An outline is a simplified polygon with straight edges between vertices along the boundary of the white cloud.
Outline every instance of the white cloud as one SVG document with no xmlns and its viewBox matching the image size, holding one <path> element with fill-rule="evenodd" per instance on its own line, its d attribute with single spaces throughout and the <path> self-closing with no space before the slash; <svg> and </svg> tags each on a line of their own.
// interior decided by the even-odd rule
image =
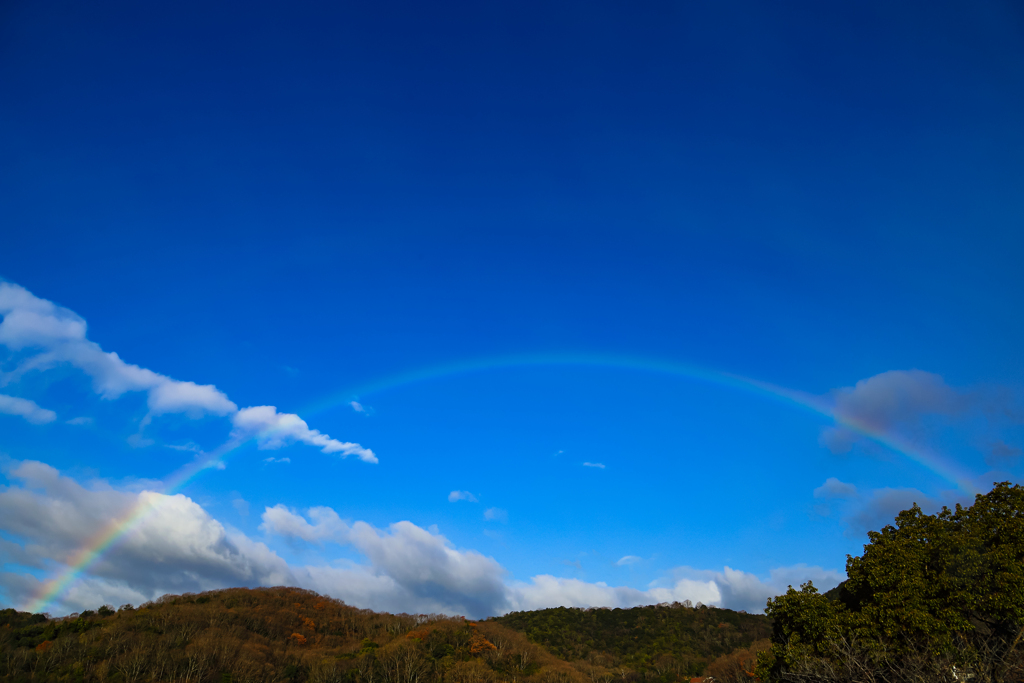
<svg viewBox="0 0 1024 683">
<path fill-rule="evenodd" d="M 824 484 L 814 490 L 813 494 L 815 498 L 819 498 L 832 499 L 836 498 L 843 499 L 850 499 L 854 498 L 859 494 L 855 485 L 842 482 L 835 477 L 831 477 L 826 480 Z"/>
<path fill-rule="evenodd" d="M 462 500 L 475 503 L 479 501 L 470 491 L 465 491 L 453 490 L 448 496 L 448 501 L 453 503 Z"/>
<path fill-rule="evenodd" d="M 350 402 L 350 405 L 355 412 L 362 413 L 366 413 L 365 409 L 363 405 L 357 401 L 354 400 Z"/>
<path fill-rule="evenodd" d="M 291 459 L 287 457 L 277 458 L 271 457 L 263 458 L 263 462 L 270 463 L 290 463 Z"/>
<path fill-rule="evenodd" d="M 145 428 L 154 416 L 174 413 L 197 419 L 206 415 L 232 416 L 236 437 L 255 437 L 260 448 L 276 449 L 293 442 L 300 442 L 319 447 L 323 453 L 339 453 L 343 456 L 356 455 L 365 462 L 377 463 L 374 453 L 356 443 L 338 441 L 310 427 L 295 414 L 279 414 L 273 406 L 257 406 L 242 410 L 214 385 L 176 380 L 148 369 L 127 363 L 114 352 L 107 352 L 86 337 L 87 323 L 74 312 L 37 297 L 20 286 L 0 281 L 0 344 L 22 356 L 12 373 L 0 374 L 0 385 L 9 385 L 31 371 L 42 371 L 64 364 L 77 368 L 90 377 L 95 391 L 103 399 L 112 400 L 132 391 L 146 392 L 149 411 L 140 427 Z M 55 414 L 39 407 L 27 399 L 0 395 L 0 412 L 18 414 L 33 422 L 48 422 L 56 418 Z M 130 438 L 134 446 L 150 445 L 153 441 L 143 437 L 141 431 Z"/>
<path fill-rule="evenodd" d="M 405 520 L 380 529 L 361 521 L 346 522 L 330 507 L 313 507 L 303 514 L 280 505 L 264 509 L 260 529 L 268 535 L 313 543 L 325 549 L 331 543 L 353 548 L 364 561 L 341 560 L 313 566 L 290 565 L 267 546 L 223 525 L 184 495 L 168 496 L 151 491 L 129 492 L 98 481 L 87 487 L 40 462 L 17 462 L 6 472 L 11 485 L 0 488 L 0 517 L 5 532 L 17 543 L 0 544 L 0 557 L 21 566 L 55 566 L 69 561 L 81 543 L 141 505 L 152 510 L 93 565 L 51 611 L 61 613 L 125 602 L 136 604 L 168 592 L 196 591 L 229 586 L 293 585 L 312 589 L 361 607 L 398 612 L 440 612 L 477 617 L 560 605 L 620 607 L 685 600 L 760 612 L 766 599 L 810 578 L 824 590 L 841 580 L 840 573 L 801 565 L 774 569 L 766 579 L 726 567 L 721 572 L 680 568 L 662 580 L 643 589 L 541 575 L 524 582 L 511 581 L 499 562 L 474 550 L 457 548 L 435 528 L 425 529 Z M 24 604 L 40 584 L 30 574 L 0 574 L 0 589 L 10 604 Z"/>
<path fill-rule="evenodd" d="M 296 414 L 278 413 L 275 406 L 257 406 L 239 410 L 231 419 L 235 429 L 232 434 L 235 439 L 254 437 L 260 449 L 276 450 L 296 441 L 321 448 L 321 452 L 329 454 L 339 453 L 344 457 L 354 454 L 365 462 L 377 463 L 378 459 L 370 449 L 363 448 L 359 443 L 343 442 L 333 439 L 317 430 L 309 428 L 307 423 Z"/>
<path fill-rule="evenodd" d="M 193 501 L 182 495 L 169 496 L 149 491 L 133 493 L 100 484 L 88 489 L 44 463 L 28 461 L 15 464 L 6 474 L 12 485 L 0 488 L 0 514 L 4 531 L 17 539 L 38 562 L 66 564 L 75 554 L 84 540 L 123 521 L 139 505 L 150 512 L 88 571 L 86 586 L 91 580 L 94 590 L 90 593 L 68 594 L 60 607 L 65 610 L 88 608 L 109 601 L 104 595 L 117 592 L 154 597 L 162 593 L 203 590 L 229 585 L 263 585 L 294 580 L 286 563 L 262 545 L 237 532 L 228 531 Z M 31 581 L 12 579 L 9 575 L 1 581 L 11 602 L 21 602 L 30 597 L 24 591 Z"/>
<path fill-rule="evenodd" d="M 90 417 L 80 416 L 78 417 L 72 418 L 66 421 L 67 424 L 72 425 L 81 426 L 93 424 L 94 420 Z"/>
<path fill-rule="evenodd" d="M 0 343 L 15 351 L 29 350 L 35 353 L 23 360 L 8 378 L 8 382 L 34 370 L 43 370 L 65 363 L 80 369 L 92 378 L 94 390 L 104 399 L 115 399 L 130 391 L 145 391 L 148 395 L 148 404 L 152 414 L 182 413 L 196 418 L 205 414 L 226 415 L 236 411 L 238 407 L 212 385 L 198 385 L 192 382 L 181 382 L 138 366 L 126 363 L 115 352 L 104 352 L 99 345 L 86 339 L 86 323 L 81 317 L 69 310 L 37 297 L 18 285 L 0 281 Z"/>
<path fill-rule="evenodd" d="M 635 564 L 642 561 L 642 558 L 632 555 L 626 555 L 619 559 L 615 564 L 618 566 L 625 566 Z"/>
<path fill-rule="evenodd" d="M 29 422 L 35 424 L 43 424 L 51 422 L 56 419 L 56 414 L 54 411 L 42 408 L 33 401 L 22 398 L 0 394 L 0 413 L 18 416 L 22 417 Z"/>
<path fill-rule="evenodd" d="M 369 560 L 369 566 L 351 565 L 342 569 L 323 567 L 309 569 L 309 576 L 315 580 L 315 589 L 363 606 L 404 611 L 429 609 L 475 616 L 494 614 L 504 611 L 507 600 L 503 577 L 506 571 L 493 559 L 471 550 L 458 550 L 443 536 L 404 521 L 391 524 L 387 530 L 380 530 L 364 522 L 346 523 L 330 508 L 312 508 L 307 513 L 309 520 L 295 512 L 279 505 L 265 510 L 261 527 L 266 532 L 321 544 L 327 542 L 353 546 Z M 359 596 L 353 600 L 353 591 Z"/>
<path fill-rule="evenodd" d="M 508 511 L 499 508 L 494 507 L 484 510 L 484 516 L 485 520 L 498 521 L 506 524 L 508 520 Z"/>
<path fill-rule="evenodd" d="M 601 463 L 598 463 L 584 462 L 582 466 L 596 468 L 605 469 L 605 465 Z"/>
<path fill-rule="evenodd" d="M 203 452 L 202 448 L 197 444 L 191 441 L 184 444 L 164 444 L 165 447 L 175 450 L 185 452 L 190 452 L 199 454 Z"/>
</svg>

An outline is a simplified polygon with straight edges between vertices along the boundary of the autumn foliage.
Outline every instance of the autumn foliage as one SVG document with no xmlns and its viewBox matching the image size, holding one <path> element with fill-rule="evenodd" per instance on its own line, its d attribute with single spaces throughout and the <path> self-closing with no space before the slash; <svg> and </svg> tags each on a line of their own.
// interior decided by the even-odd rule
<svg viewBox="0 0 1024 683">
<path fill-rule="evenodd" d="M 704 670 L 704 660 L 684 660 L 673 654 L 683 633 L 653 645 L 642 639 L 659 628 L 649 608 L 602 611 L 631 627 L 608 634 L 603 650 L 589 649 L 581 657 L 558 657 L 523 633 L 498 620 L 470 622 L 459 617 L 378 613 L 355 608 L 313 592 L 291 588 L 258 588 L 214 591 L 197 595 L 170 595 L 136 608 L 128 605 L 54 619 L 7 610 L 0 611 L 0 683 L 421 683 L 676 683 Z M 743 645 L 741 631 L 720 621 L 728 611 L 680 607 L 697 629 L 683 638 L 714 638 L 715 649 L 734 639 Z M 632 651 L 628 659 L 614 653 Z"/>
<path fill-rule="evenodd" d="M 497 623 L 472 624 L 458 617 L 377 613 L 359 609 L 309 591 L 291 588 L 227 589 L 195 595 L 170 595 L 137 608 L 127 605 L 116 611 L 111 608 L 54 619 L 7 610 L 0 611 L 0 681 L 14 683 L 292 683 L 498 683 L 503 681 L 581 683 L 585 680 L 578 670 L 528 641 L 524 635 Z"/>
</svg>

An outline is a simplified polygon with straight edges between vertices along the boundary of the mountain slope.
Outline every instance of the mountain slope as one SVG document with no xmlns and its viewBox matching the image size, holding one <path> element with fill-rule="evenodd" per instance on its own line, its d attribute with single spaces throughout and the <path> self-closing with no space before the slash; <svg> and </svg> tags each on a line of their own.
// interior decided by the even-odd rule
<svg viewBox="0 0 1024 683">
<path fill-rule="evenodd" d="M 709 657 L 748 644 L 766 622 L 765 618 L 709 608 L 637 608 L 633 610 L 551 610 L 516 614 L 477 623 L 458 617 L 377 613 L 360 609 L 300 588 L 223 589 L 196 595 L 169 595 L 136 608 L 126 605 L 116 611 L 109 607 L 57 619 L 8 610 L 0 610 L 0 681 L 14 683 L 354 683 L 512 683 L 593 683 L 617 679 L 674 682 L 701 671 Z M 587 634 L 582 646 L 569 632 Z"/>
</svg>

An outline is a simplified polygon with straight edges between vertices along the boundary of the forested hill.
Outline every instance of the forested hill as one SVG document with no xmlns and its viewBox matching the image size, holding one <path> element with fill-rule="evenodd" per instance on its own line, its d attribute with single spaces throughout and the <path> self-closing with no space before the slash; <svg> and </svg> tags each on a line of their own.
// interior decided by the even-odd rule
<svg viewBox="0 0 1024 683">
<path fill-rule="evenodd" d="M 558 608 L 526 612 L 515 612 L 490 620 L 525 633 L 530 641 L 543 646 L 553 654 L 568 661 L 583 660 L 612 667 L 624 666 L 637 671 L 676 669 L 682 674 L 697 675 L 704 672 L 707 664 L 718 658 L 769 638 L 771 631 L 770 621 L 764 616 L 705 606 L 693 607 L 676 603 L 623 609 L 594 608 L 590 609 Z"/>
<path fill-rule="evenodd" d="M 704 667 L 708 658 L 749 642 L 767 630 L 766 618 L 707 608 L 668 607 L 627 610 L 548 610 L 477 622 L 458 617 L 377 613 L 352 607 L 309 591 L 292 588 L 236 589 L 170 596 L 139 606 L 106 607 L 57 619 L 0 609 L 0 683 L 517 683 L 689 682 L 689 675 L 718 671 L 716 678 L 724 683 L 747 680 L 752 649 L 736 651 Z M 581 642 L 565 633 L 571 629 L 585 637 Z M 544 644 L 550 643 L 563 657 L 553 655 Z M 527 627 L 534 642 L 519 630 Z"/>
</svg>

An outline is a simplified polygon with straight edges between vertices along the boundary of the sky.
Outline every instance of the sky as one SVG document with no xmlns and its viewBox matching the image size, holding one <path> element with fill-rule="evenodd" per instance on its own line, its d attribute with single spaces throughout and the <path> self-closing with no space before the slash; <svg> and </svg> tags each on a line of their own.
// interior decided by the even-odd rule
<svg viewBox="0 0 1024 683">
<path fill-rule="evenodd" d="M 769 597 L 808 580 L 825 589 L 843 580 L 846 560 L 901 509 L 968 503 L 997 481 L 1021 481 L 1024 438 L 1024 8 L 1014 2 L 448 2 L 444 3 L 16 2 L 0 5 L 0 507 L 0 605 L 59 614 L 229 586 L 295 585 L 379 611 L 486 616 L 559 605 L 616 607 L 686 600 L 760 613 Z"/>
</svg>

